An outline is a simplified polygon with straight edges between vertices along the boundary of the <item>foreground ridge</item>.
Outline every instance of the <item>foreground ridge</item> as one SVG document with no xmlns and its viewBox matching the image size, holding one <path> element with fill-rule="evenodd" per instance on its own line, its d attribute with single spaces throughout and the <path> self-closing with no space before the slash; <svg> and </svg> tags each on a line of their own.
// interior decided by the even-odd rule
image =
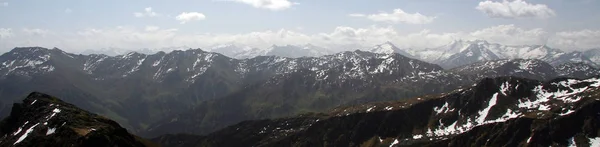
<svg viewBox="0 0 600 147">
<path fill-rule="evenodd" d="M 544 82 L 512 77 L 485 78 L 475 85 L 448 93 L 421 97 L 403 101 L 385 102 L 338 108 L 326 114 L 307 114 L 296 117 L 270 120 L 246 121 L 205 136 L 181 135 L 166 135 L 153 139 L 167 146 L 335 146 L 494 146 L 593 146 L 599 143 L 600 118 L 596 115 L 600 112 L 600 79 L 596 77 L 585 79 L 561 78 Z M 230 140 L 240 140 L 235 143 Z"/>
<path fill-rule="evenodd" d="M 59 147 L 70 146 L 108 146 L 132 147 L 153 146 L 149 142 L 128 133 L 128 131 L 115 122 L 106 118 L 86 111 L 78 108 L 71 104 L 64 102 L 57 98 L 41 93 L 33 92 L 23 100 L 23 103 L 15 103 L 9 116 L 0 122 L 0 146 L 55 146 Z"/>
</svg>

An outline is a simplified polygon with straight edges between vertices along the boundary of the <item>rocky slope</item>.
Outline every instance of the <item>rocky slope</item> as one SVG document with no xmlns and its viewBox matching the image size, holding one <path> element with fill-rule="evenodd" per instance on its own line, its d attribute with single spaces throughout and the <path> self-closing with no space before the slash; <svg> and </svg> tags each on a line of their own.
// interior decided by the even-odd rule
<svg viewBox="0 0 600 147">
<path fill-rule="evenodd" d="M 598 75 L 600 75 L 600 69 L 597 68 L 591 65 L 579 62 L 580 63 L 566 63 L 559 65 L 555 67 L 555 71 L 561 76 L 568 77 L 590 77 Z"/>
<path fill-rule="evenodd" d="M 502 60 L 498 60 L 479 62 L 472 64 L 459 67 L 450 70 L 450 71 L 461 74 L 467 75 L 471 75 L 481 79 L 488 77 L 513 76 L 532 79 L 541 80 L 546 80 L 554 78 L 558 76 L 557 70 L 549 64 L 540 60 L 532 59 L 521 59 L 509 60 L 506 59 Z M 579 69 L 570 69 L 574 71 Z"/>
<path fill-rule="evenodd" d="M 597 115 L 600 111 L 600 81 L 597 77 L 586 79 L 559 78 L 545 82 L 511 77 L 487 78 L 470 87 L 466 87 L 449 93 L 419 97 L 408 100 L 366 104 L 348 107 L 337 108 L 326 114 L 307 114 L 296 117 L 255 121 L 246 121 L 226 128 L 206 136 L 180 135 L 168 135 L 153 139 L 165 145 L 172 146 L 335 146 L 574 146 L 597 146 L 600 142 L 600 125 Z"/>
<path fill-rule="evenodd" d="M 14 103 L 10 116 L 0 122 L 0 146 L 54 146 L 58 147 L 71 146 L 96 146 L 100 147 L 119 146 L 130 147 L 157 146 L 145 140 L 130 134 L 116 122 L 101 116 L 86 111 L 78 108 L 71 104 L 66 103 L 54 97 L 44 94 L 35 92 L 26 97 L 22 103 Z"/>
</svg>

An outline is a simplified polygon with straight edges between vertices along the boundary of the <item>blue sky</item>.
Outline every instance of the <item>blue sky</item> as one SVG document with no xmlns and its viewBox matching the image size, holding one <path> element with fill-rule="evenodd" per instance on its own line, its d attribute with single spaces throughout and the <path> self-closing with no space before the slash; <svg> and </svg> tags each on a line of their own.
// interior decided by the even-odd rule
<svg viewBox="0 0 600 147">
<path fill-rule="evenodd" d="M 34 46 L 57 47 L 70 51 L 80 51 L 88 49 L 117 48 L 131 49 L 140 48 L 160 48 L 182 46 L 207 48 L 213 45 L 231 43 L 259 47 L 269 46 L 273 44 L 303 44 L 310 43 L 331 48 L 351 44 L 359 46 L 368 46 L 390 41 L 401 47 L 414 48 L 425 48 L 439 46 L 456 39 L 484 39 L 491 42 L 514 45 L 533 44 L 548 44 L 554 47 L 572 50 L 600 47 L 600 16 L 600 1 L 592 0 L 495 0 L 491 1 L 471 0 L 169 0 L 57 0 L 53 1 L 41 0 L 0 0 L 0 52 L 6 51 L 17 46 Z"/>
</svg>

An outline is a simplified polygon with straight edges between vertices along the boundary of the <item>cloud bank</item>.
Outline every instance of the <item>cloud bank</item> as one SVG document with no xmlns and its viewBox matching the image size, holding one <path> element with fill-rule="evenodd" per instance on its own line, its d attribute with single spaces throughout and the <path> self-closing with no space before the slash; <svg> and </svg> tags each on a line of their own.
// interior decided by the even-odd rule
<svg viewBox="0 0 600 147">
<path fill-rule="evenodd" d="M 546 5 L 542 4 L 534 4 L 528 3 L 523 0 L 515 0 L 511 1 L 507 0 L 503 0 L 502 2 L 496 2 L 488 0 L 480 2 L 476 8 L 476 9 L 484 13 L 488 16 L 494 18 L 506 18 L 510 19 L 531 18 L 541 18 L 541 19 L 553 17 L 556 15 L 555 12 Z"/>
<path fill-rule="evenodd" d="M 353 17 L 357 17 L 366 18 L 373 21 L 378 22 L 396 23 L 415 24 L 427 24 L 433 22 L 433 20 L 437 17 L 426 16 L 419 13 L 408 13 L 400 9 L 396 9 L 392 11 L 394 12 L 389 13 L 383 12 L 375 14 L 359 14 L 361 13 L 350 14 L 349 16 Z"/>
<path fill-rule="evenodd" d="M 419 49 L 436 47 L 444 45 L 454 40 L 462 39 L 467 40 L 482 39 L 494 43 L 509 45 L 535 45 L 546 44 L 552 47 L 568 50 L 595 48 L 600 48 L 600 30 L 586 30 L 555 32 L 551 33 L 539 28 L 522 28 L 509 24 L 488 27 L 469 32 L 458 32 L 436 33 L 426 29 L 410 33 L 400 33 L 391 26 L 373 26 L 362 28 L 343 26 L 335 27 L 332 31 L 312 34 L 303 33 L 290 29 L 271 30 L 234 34 L 194 34 L 180 31 L 173 28 L 160 28 L 156 26 L 149 26 L 140 28 L 123 26 L 108 28 L 92 28 L 71 32 L 58 32 L 42 29 L 22 29 L 0 28 L 0 48 L 6 51 L 18 46 L 32 46 L 57 47 L 68 51 L 79 52 L 88 49 L 116 48 L 131 49 L 152 48 L 156 49 L 161 48 L 184 46 L 196 48 L 204 48 L 215 45 L 232 43 L 256 47 L 267 47 L 273 45 L 297 45 L 309 43 L 329 48 L 351 50 L 361 47 L 365 47 L 383 43 L 389 40 L 399 47 Z"/>
</svg>

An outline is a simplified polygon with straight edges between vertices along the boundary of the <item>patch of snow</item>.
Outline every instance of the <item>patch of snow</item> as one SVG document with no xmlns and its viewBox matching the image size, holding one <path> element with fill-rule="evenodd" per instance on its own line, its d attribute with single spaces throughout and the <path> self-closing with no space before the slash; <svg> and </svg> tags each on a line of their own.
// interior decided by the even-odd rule
<svg viewBox="0 0 600 147">
<path fill-rule="evenodd" d="M 139 60 L 138 61 L 136 65 L 137 66 L 135 66 L 129 71 L 126 73 L 129 74 L 139 70 L 139 68 L 143 63 L 146 59 L 148 57 L 145 57 Z"/>
<path fill-rule="evenodd" d="M 597 138 L 589 138 L 589 143 L 591 147 L 596 147 L 600 146 L 600 137 L 595 137 Z"/>
<path fill-rule="evenodd" d="M 388 111 L 393 109 L 393 107 L 389 106 L 385 107 L 385 110 L 389 110 Z"/>
<path fill-rule="evenodd" d="M 162 56 L 164 57 L 160 57 L 162 58 L 154 62 L 152 66 L 155 67 L 159 65 L 161 63 L 165 56 Z"/>
<path fill-rule="evenodd" d="M 61 112 L 61 110 L 57 108 L 56 108 L 52 111 L 53 113 L 45 120 L 47 121 L 54 117 L 55 115 Z"/>
<path fill-rule="evenodd" d="M 550 110 L 549 101 L 553 99 L 562 101 L 567 104 L 577 102 L 583 98 L 581 97 L 572 97 L 572 95 L 578 94 L 587 90 L 591 87 L 600 87 L 600 79 L 593 78 L 593 79 L 580 80 L 570 79 L 565 81 L 561 81 L 556 83 L 551 83 L 552 85 L 557 86 L 562 89 L 567 88 L 566 90 L 561 90 L 553 91 L 545 90 L 542 85 L 536 86 L 533 90 L 536 94 L 536 100 L 532 101 L 528 99 L 523 100 L 519 100 L 519 105 L 518 103 L 519 108 L 536 109 L 543 111 Z M 587 82 L 591 85 L 579 88 L 575 88 L 570 85 L 576 84 Z"/>
<path fill-rule="evenodd" d="M 93 69 L 95 69 L 97 65 L 104 61 L 104 60 L 108 58 L 108 56 L 105 56 L 97 60 L 93 61 L 92 60 L 92 59 L 89 60 L 84 63 L 84 65 L 83 70 L 87 72 L 89 74 L 91 74 Z"/>
<path fill-rule="evenodd" d="M 477 123 L 479 124 L 483 124 L 485 122 L 485 118 L 486 118 L 488 114 L 490 109 L 494 106 L 496 105 L 496 104 L 498 93 L 495 93 L 490 100 L 489 99 L 488 106 L 486 108 L 479 112 L 479 116 L 476 120 Z"/>
<path fill-rule="evenodd" d="M 547 111 L 551 109 L 549 105 L 540 105 L 540 108 L 539 106 L 538 110 L 543 111 Z"/>
<path fill-rule="evenodd" d="M 376 106 L 374 106 L 366 110 L 366 112 L 369 112 L 373 110 Z"/>
<path fill-rule="evenodd" d="M 174 71 L 174 69 L 173 68 L 169 68 L 166 72 L 168 73 Z"/>
<path fill-rule="evenodd" d="M 503 83 L 501 86 L 500 92 L 504 95 L 507 95 L 508 90 L 509 91 L 510 84 L 507 80 L 507 82 Z"/>
<path fill-rule="evenodd" d="M 25 139 L 27 138 L 28 134 L 32 132 L 33 130 L 33 129 L 40 123 L 36 124 L 32 126 L 28 129 L 26 131 L 23 135 L 18 138 L 18 140 L 12 145 L 15 145 L 21 142 Z"/>
<path fill-rule="evenodd" d="M 522 113 L 517 112 L 510 109 L 508 109 L 506 113 L 502 116 L 494 120 L 489 120 L 483 123 L 486 124 L 502 122 L 505 122 L 511 119 L 517 118 L 523 115 L 522 114 Z"/>
<path fill-rule="evenodd" d="M 54 133 L 55 133 L 56 129 L 57 128 L 48 128 L 48 131 L 47 129 L 46 135 L 50 135 Z"/>
<path fill-rule="evenodd" d="M 12 134 L 13 136 L 18 134 L 22 131 L 22 127 L 19 127 L 17 131 Z"/>
<path fill-rule="evenodd" d="M 576 111 L 572 110 L 569 109 L 568 111 L 563 113 L 559 114 L 561 116 L 565 116 L 575 112 Z"/>
<path fill-rule="evenodd" d="M 17 131 L 12 134 L 14 136 L 20 133 L 21 132 L 23 127 L 25 127 L 25 125 L 27 125 L 29 121 L 27 121 L 20 127 L 19 127 Z"/>
<path fill-rule="evenodd" d="M 449 103 L 447 101 L 441 108 L 436 106 L 435 108 L 434 106 L 434 112 L 435 110 L 436 114 L 446 113 L 450 111 L 454 111 L 454 109 L 450 109 L 449 107 Z"/>
<path fill-rule="evenodd" d="M 512 110 L 508 109 L 506 113 L 502 116 L 494 120 L 485 121 L 485 117 L 486 118 L 490 108 L 495 105 L 497 98 L 497 92 L 490 100 L 488 107 L 483 110 L 479 112 L 479 116 L 476 119 L 476 121 L 471 120 L 471 118 L 467 118 L 465 122 L 464 121 L 462 125 L 458 126 L 458 121 L 456 121 L 447 127 L 440 123 L 440 125 L 434 130 L 432 132 L 430 127 L 426 134 L 428 137 L 441 136 L 445 136 L 455 134 L 460 134 L 468 131 L 475 127 L 487 124 L 502 122 L 522 116 L 522 114 Z M 460 111 L 459 114 L 460 117 Z"/>
<path fill-rule="evenodd" d="M 33 101 L 30 105 L 33 105 L 37 100 L 37 99 Z"/>
<path fill-rule="evenodd" d="M 413 139 L 420 139 L 424 136 L 422 135 L 418 134 L 420 135 L 415 135 L 414 134 Z"/>
<path fill-rule="evenodd" d="M 399 144 L 399 142 L 396 138 L 390 145 L 389 147 L 393 147 L 395 145 Z"/>
<path fill-rule="evenodd" d="M 574 137 L 573 137 L 567 142 L 569 142 L 569 146 L 567 147 L 577 147 L 577 145 L 575 143 Z"/>
</svg>

